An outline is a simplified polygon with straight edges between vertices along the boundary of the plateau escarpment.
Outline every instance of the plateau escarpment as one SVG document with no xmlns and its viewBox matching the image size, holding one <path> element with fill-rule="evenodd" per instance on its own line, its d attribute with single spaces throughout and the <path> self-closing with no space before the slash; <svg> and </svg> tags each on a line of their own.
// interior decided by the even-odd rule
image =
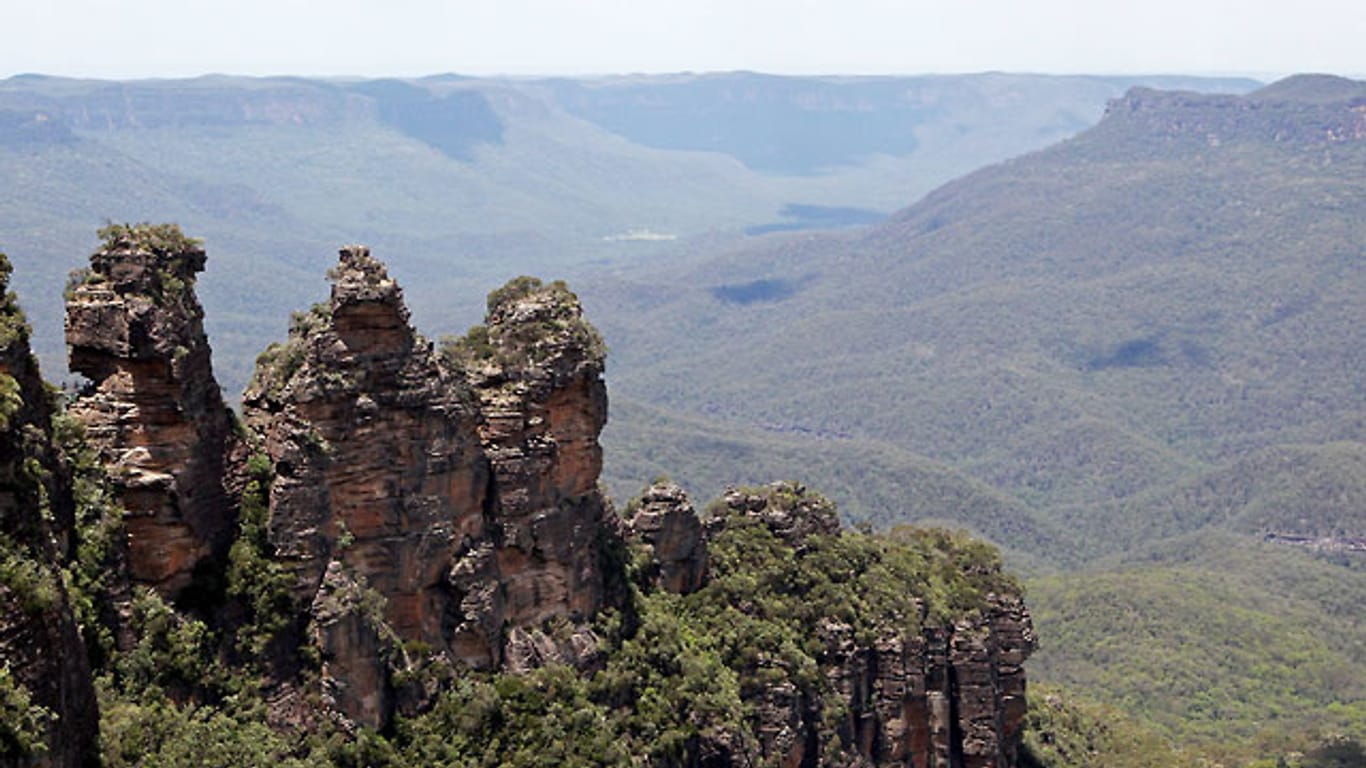
<svg viewBox="0 0 1366 768">
<path fill-rule="evenodd" d="M 5 438 L 19 428 L 36 460 L 7 463 L 4 552 L 55 578 L 53 597 L 25 619 L 12 609 L 14 584 L 1 582 L 0 662 L 26 664 L 16 689 L 60 716 L 24 733 L 68 766 L 95 759 L 90 652 L 111 714 L 102 724 L 109 759 L 173 757 L 212 727 L 224 760 L 248 750 L 267 763 L 312 756 L 332 763 L 389 765 L 569 763 L 680 765 L 873 765 L 1003 767 L 1017 764 L 1024 697 L 1023 659 L 1034 646 L 1029 616 L 992 548 L 948 534 L 904 529 L 881 536 L 841 531 L 833 503 L 791 482 L 731 491 L 700 515 L 679 486 L 656 482 L 619 516 L 597 485 L 603 456 L 597 439 L 607 417 L 603 342 L 566 285 L 520 277 L 489 295 L 485 324 L 435 346 L 412 329 L 401 288 L 363 245 L 342 248 L 327 301 L 294 316 L 288 339 L 261 354 L 238 421 L 221 403 L 192 285 L 205 253 L 174 226 L 111 227 L 88 272 L 75 274 L 67 308 L 71 360 L 91 381 L 69 406 L 72 443 L 66 458 L 35 436 L 54 419 L 25 349 L 6 356 Z M 67 654 L 37 658 L 11 640 L 37 633 Z M 65 569 L 80 610 L 64 605 L 58 569 Z M 65 461 L 85 472 L 78 495 Z M 94 455 L 108 471 L 84 466 Z"/>
</svg>

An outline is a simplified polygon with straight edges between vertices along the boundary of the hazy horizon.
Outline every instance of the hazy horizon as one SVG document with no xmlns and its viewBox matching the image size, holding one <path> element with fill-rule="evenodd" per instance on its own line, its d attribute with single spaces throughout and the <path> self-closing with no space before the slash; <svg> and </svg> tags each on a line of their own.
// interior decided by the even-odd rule
<svg viewBox="0 0 1366 768">
<path fill-rule="evenodd" d="M 577 76 L 747 71 L 797 75 L 953 74 L 997 71 L 1046 74 L 1246 76 L 1266 80 L 1304 71 L 1354 76 L 1366 75 L 1366 16 L 1341 0 L 1307 0 L 1292 7 L 1273 2 L 1182 2 L 1158 0 L 1138 8 L 1060 0 L 1019 3 L 1008 0 L 905 2 L 886 0 L 749 0 L 739 3 L 716 0 L 595 0 L 573 3 L 544 0 L 506 0 L 495 5 L 464 0 L 395 0 L 381 5 L 363 0 L 337 0 L 322 14 L 300 0 L 243 0 L 233 5 L 157 0 L 57 0 L 0 11 L 8 42 L 0 54 L 0 79 L 27 73 L 105 79 L 181 78 L 213 74 L 259 76 L 410 77 L 447 73 L 481 76 Z"/>
</svg>

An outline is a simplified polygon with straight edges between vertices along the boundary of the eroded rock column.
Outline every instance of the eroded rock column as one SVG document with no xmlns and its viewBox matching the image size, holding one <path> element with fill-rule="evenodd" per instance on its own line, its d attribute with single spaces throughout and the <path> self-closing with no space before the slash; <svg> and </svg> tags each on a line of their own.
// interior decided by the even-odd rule
<svg viewBox="0 0 1366 768">
<path fill-rule="evenodd" d="M 403 662 L 394 648 L 402 642 L 457 662 L 464 652 L 454 628 L 462 622 L 461 597 L 449 582 L 452 562 L 486 538 L 485 500 L 489 474 L 477 432 L 478 410 L 462 376 L 453 376 L 439 366 L 435 350 L 410 327 L 401 289 L 364 246 L 342 248 L 328 301 L 294 317 L 288 340 L 265 351 L 244 397 L 244 420 L 275 473 L 270 492 L 269 538 L 276 558 L 293 574 L 293 599 L 308 616 L 309 638 L 323 650 L 328 682 L 344 712 L 362 724 L 379 727 L 392 709 L 386 670 Z"/>
<path fill-rule="evenodd" d="M 75 284 L 67 300 L 66 333 L 71 368 L 90 381 L 70 408 L 105 463 L 119 499 L 126 510 L 130 577 L 172 598 L 190 584 L 196 567 L 207 558 L 223 558 L 234 534 L 235 512 L 223 485 L 232 431 L 230 415 L 211 370 L 210 349 L 203 327 L 203 311 L 193 290 L 196 276 L 205 266 L 205 252 L 198 242 L 185 237 L 175 225 L 112 226 L 103 231 L 104 245 L 91 256 L 89 269 L 73 275 Z"/>
<path fill-rule="evenodd" d="M 505 621 L 517 629 L 505 640 L 505 666 L 523 669 L 554 661 L 586 664 L 596 644 L 583 625 L 608 599 L 603 569 L 604 538 L 620 535 L 597 484 L 602 465 L 602 449 L 597 439 L 607 419 L 606 389 L 602 378 L 605 350 L 597 333 L 583 318 L 578 299 L 562 283 L 544 284 L 532 278 L 518 278 L 490 296 L 486 324 L 453 349 L 452 362 L 465 368 L 484 415 L 479 434 L 492 470 L 490 509 L 495 560 Z M 562 618 L 576 627 L 567 638 L 554 639 L 545 632 L 546 622 Z"/>
</svg>

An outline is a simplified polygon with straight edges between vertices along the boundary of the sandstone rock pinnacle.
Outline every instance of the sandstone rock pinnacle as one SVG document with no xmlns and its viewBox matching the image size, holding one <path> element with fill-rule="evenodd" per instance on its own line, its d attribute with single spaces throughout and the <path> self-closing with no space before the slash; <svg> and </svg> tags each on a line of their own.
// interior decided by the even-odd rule
<svg viewBox="0 0 1366 768">
<path fill-rule="evenodd" d="M 111 226 L 102 231 L 104 245 L 90 257 L 90 268 L 74 275 L 67 303 L 66 333 L 71 368 L 90 380 L 69 411 L 81 421 L 108 468 L 127 515 L 130 577 L 173 597 L 190 584 L 196 565 L 224 557 L 234 532 L 235 512 L 223 485 L 233 422 L 211 371 L 210 349 L 203 327 L 203 312 L 192 286 L 205 263 L 205 250 L 173 225 Z"/>
<path fill-rule="evenodd" d="M 361 680 L 382 681 L 376 701 L 339 695 L 334 698 L 345 716 L 378 728 L 394 706 L 396 665 L 420 662 L 381 648 L 385 634 L 426 651 L 427 660 L 481 669 L 524 668 L 554 661 L 585 663 L 597 648 L 584 626 L 605 600 L 600 539 L 610 527 L 596 483 L 602 460 L 597 438 L 607 416 L 600 341 L 581 317 L 576 298 L 561 286 L 519 283 L 490 304 L 489 323 L 472 340 L 437 351 L 410 327 L 401 289 L 364 246 L 346 246 L 330 274 L 331 299 L 295 316 L 288 341 L 268 348 L 244 397 L 244 421 L 276 472 L 270 495 L 270 538 L 277 558 L 292 571 L 296 604 L 314 607 L 309 635 L 324 652 L 325 683 L 338 692 Z M 374 594 L 380 615 L 366 620 L 318 597 L 342 584 Z M 566 634 L 545 631 L 549 623 L 565 621 L 575 628 Z"/>
</svg>

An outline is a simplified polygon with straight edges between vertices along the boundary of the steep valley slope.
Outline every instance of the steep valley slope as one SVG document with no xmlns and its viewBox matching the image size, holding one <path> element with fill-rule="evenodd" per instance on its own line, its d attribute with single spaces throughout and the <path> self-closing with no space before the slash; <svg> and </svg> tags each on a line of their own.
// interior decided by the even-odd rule
<svg viewBox="0 0 1366 768">
<path fill-rule="evenodd" d="M 676 478 L 685 484 L 742 474 L 751 461 L 780 476 L 829 446 L 852 462 L 824 473 L 855 520 L 877 516 L 858 504 L 893 465 L 913 494 L 931 465 L 968 501 L 956 521 L 1000 543 L 1037 578 L 1030 583 L 1048 641 L 1039 653 L 1044 674 L 1162 723 L 1167 734 L 1194 743 L 1218 742 L 1221 732 L 1249 747 L 1238 760 L 1270 750 L 1278 732 L 1361 730 L 1363 693 L 1360 611 L 1337 604 L 1335 594 L 1359 595 L 1363 580 L 1366 401 L 1366 253 L 1366 84 L 1327 76 L 1301 76 L 1237 98 L 1137 89 L 1112 103 L 1101 123 L 1071 140 L 953 181 L 876 227 L 833 235 L 778 236 L 694 261 L 639 269 L 585 282 L 584 295 L 617 352 L 614 388 L 623 416 L 607 435 L 609 455 L 637 465 L 644 437 L 664 422 L 677 433 L 668 450 Z M 720 467 L 709 454 L 726 440 L 743 442 L 748 458 Z M 1129 645 L 1134 636 L 1155 639 L 1150 653 Z"/>
<path fill-rule="evenodd" d="M 1108 100 L 1134 84 L 1240 92 L 1259 85 L 1247 79 L 1078 77 L 989 74 L 956 76 L 833 78 L 729 74 L 540 80 L 436 76 L 407 80 L 346 80 L 224 77 L 124 82 L 19 76 L 0 82 L 0 174 L 10 181 L 0 191 L 0 236 L 19 269 L 14 280 L 35 323 L 35 349 L 54 378 L 62 369 L 60 288 L 76 254 L 92 248 L 89 232 L 106 222 L 175 221 L 204 237 L 215 253 L 200 284 L 225 389 L 235 396 L 247 382 L 262 339 L 283 337 L 286 317 L 318 274 L 317 243 L 358 240 L 393 255 L 391 268 L 407 282 L 414 315 L 436 335 L 461 332 L 476 321 L 486 288 L 520 274 L 562 274 L 591 262 L 629 263 L 669 259 L 743 237 L 747 229 L 820 227 L 880 217 L 956 175 L 1072 135 L 1094 121 Z"/>
<path fill-rule="evenodd" d="M 614 388 L 625 398 L 790 434 L 878 439 L 951 464 L 1019 498 L 1055 509 L 1111 502 L 1274 445 L 1360 441 L 1362 433 L 1361 213 L 1366 197 L 1358 182 L 1366 157 L 1358 95 L 1327 104 L 1298 102 L 1293 82 L 1245 97 L 1205 97 L 1138 90 L 1113 104 L 1101 124 L 1073 140 L 950 183 L 881 226 L 854 235 L 780 239 L 692 264 L 640 270 L 640 280 L 597 283 L 585 290 L 620 358 Z M 727 299 L 722 288 L 766 282 L 790 286 L 790 293 L 750 300 Z"/>
</svg>

